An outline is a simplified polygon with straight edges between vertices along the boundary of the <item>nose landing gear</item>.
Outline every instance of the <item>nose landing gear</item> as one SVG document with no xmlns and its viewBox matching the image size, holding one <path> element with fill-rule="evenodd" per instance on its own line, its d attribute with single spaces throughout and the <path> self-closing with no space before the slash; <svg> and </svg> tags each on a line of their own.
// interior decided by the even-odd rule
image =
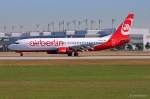
<svg viewBox="0 0 150 99">
<path fill-rule="evenodd" d="M 19 52 L 21 57 L 22 55 L 23 57 L 23 52 Z"/>
<path fill-rule="evenodd" d="M 77 52 L 68 52 L 68 56 L 79 56 L 79 53 Z"/>
</svg>

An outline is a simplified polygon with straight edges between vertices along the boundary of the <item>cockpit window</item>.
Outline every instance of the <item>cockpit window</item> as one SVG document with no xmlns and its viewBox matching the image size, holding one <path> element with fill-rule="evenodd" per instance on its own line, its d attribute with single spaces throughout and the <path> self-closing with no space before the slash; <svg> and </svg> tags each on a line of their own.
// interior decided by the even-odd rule
<svg viewBox="0 0 150 99">
<path fill-rule="evenodd" d="M 19 44 L 19 42 L 15 42 L 15 44 Z"/>
</svg>

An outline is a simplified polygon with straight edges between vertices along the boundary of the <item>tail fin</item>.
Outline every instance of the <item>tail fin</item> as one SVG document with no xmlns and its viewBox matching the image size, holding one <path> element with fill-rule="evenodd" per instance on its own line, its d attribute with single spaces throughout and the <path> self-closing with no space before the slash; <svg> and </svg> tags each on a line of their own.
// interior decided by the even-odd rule
<svg viewBox="0 0 150 99">
<path fill-rule="evenodd" d="M 133 25 L 134 15 L 135 14 L 132 13 L 128 14 L 128 15 L 125 20 L 118 28 L 114 34 L 112 35 L 111 39 L 116 39 L 120 40 L 124 39 L 125 40 L 129 40 L 129 33 L 132 26 Z"/>
<path fill-rule="evenodd" d="M 128 14 L 128 15 L 123 23 L 121 23 L 121 24 L 115 32 L 108 41 L 108 42 L 105 43 L 97 46 L 96 45 L 95 50 L 102 50 L 110 48 L 114 48 L 114 47 L 122 45 L 128 43 L 130 40 L 129 33 L 131 28 L 133 24 L 134 14 Z"/>
</svg>

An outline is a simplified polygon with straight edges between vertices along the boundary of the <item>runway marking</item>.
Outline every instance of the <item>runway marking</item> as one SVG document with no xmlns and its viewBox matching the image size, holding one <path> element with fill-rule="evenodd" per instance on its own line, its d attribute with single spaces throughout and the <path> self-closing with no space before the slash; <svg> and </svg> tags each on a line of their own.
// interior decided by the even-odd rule
<svg viewBox="0 0 150 99">
<path fill-rule="evenodd" d="M 134 59 L 138 60 L 143 59 L 150 59 L 150 56 L 90 56 L 86 57 L 0 57 L 0 60 L 58 60 L 56 59 L 61 60 L 97 60 L 95 59 L 104 60 L 117 60 L 130 59 Z"/>
</svg>

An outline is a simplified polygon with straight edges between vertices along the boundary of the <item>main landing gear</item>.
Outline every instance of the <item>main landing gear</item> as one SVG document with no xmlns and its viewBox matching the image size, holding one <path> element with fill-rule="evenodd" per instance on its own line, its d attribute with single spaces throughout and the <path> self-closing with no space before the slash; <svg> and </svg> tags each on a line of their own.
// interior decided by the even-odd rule
<svg viewBox="0 0 150 99">
<path fill-rule="evenodd" d="M 21 57 L 22 55 L 23 57 L 23 52 L 19 52 Z"/>
<path fill-rule="evenodd" d="M 68 52 L 68 56 L 79 56 L 79 53 L 77 52 Z"/>
<path fill-rule="evenodd" d="M 74 56 L 79 56 L 79 53 L 78 52 L 74 52 Z"/>
</svg>

